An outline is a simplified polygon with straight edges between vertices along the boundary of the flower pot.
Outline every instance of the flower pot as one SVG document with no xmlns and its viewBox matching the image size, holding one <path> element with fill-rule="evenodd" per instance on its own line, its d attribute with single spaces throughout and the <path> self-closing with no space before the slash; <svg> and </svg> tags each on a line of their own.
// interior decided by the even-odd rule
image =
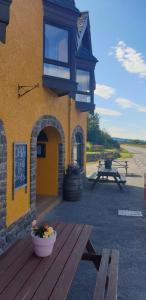
<svg viewBox="0 0 146 300">
<path fill-rule="evenodd" d="M 34 251 L 37 256 L 42 257 L 46 257 L 50 255 L 51 255 L 51 254 L 53 250 L 54 244 L 56 240 L 56 231 L 54 231 L 54 235 L 53 233 L 49 238 L 41 238 L 37 236 L 35 236 L 32 232 L 31 237 L 32 235 L 32 240 L 34 248 Z"/>
</svg>

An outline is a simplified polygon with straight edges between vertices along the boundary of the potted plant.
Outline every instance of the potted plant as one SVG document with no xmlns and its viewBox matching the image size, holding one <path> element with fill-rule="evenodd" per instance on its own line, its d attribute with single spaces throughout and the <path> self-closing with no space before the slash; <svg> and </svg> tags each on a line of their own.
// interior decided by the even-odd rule
<svg viewBox="0 0 146 300">
<path fill-rule="evenodd" d="M 35 219 L 32 223 L 32 233 L 31 231 L 32 242 L 34 247 L 34 251 L 37 256 L 41 257 L 45 257 L 50 256 L 53 250 L 54 244 L 56 240 L 56 232 L 51 226 L 50 228 L 48 224 L 37 226 L 37 222 Z"/>
<path fill-rule="evenodd" d="M 107 169 L 111 169 L 112 167 L 113 153 L 109 153 L 106 155 L 105 164 L 105 168 Z"/>
</svg>

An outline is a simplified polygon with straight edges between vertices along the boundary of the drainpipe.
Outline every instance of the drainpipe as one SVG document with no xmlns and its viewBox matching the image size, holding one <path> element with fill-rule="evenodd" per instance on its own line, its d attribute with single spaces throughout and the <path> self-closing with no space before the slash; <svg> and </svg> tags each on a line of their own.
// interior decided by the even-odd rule
<svg viewBox="0 0 146 300">
<path fill-rule="evenodd" d="M 68 107 L 68 150 L 69 156 L 68 154 L 69 159 L 69 163 L 71 163 L 71 99 L 69 96 Z"/>
</svg>

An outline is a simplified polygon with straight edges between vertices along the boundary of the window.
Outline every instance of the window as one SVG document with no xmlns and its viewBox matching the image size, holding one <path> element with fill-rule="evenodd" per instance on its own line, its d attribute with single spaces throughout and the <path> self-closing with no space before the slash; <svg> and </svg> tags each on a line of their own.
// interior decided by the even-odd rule
<svg viewBox="0 0 146 300">
<path fill-rule="evenodd" d="M 78 68 L 77 73 L 77 79 L 78 87 L 78 91 L 83 92 L 90 92 L 90 72 L 82 70 L 79 70 Z"/>
<path fill-rule="evenodd" d="M 70 72 L 69 68 L 64 67 L 56 65 L 55 65 L 44 63 L 44 75 L 46 75 L 56 77 L 68 79 L 70 79 Z"/>
<path fill-rule="evenodd" d="M 80 102 L 84 102 L 89 103 L 91 102 L 91 96 L 90 95 L 82 94 L 76 94 L 76 101 Z"/>
<path fill-rule="evenodd" d="M 84 167 L 83 166 L 83 158 L 84 154 L 83 141 L 83 137 L 79 134 L 81 133 L 77 133 L 75 137 L 75 143 L 73 147 L 73 159 L 75 163 L 77 163 L 80 168 Z"/>
<path fill-rule="evenodd" d="M 76 76 L 76 80 L 78 84 L 76 97 L 76 101 L 78 102 L 87 103 L 91 103 L 91 93 L 92 95 L 91 89 L 91 85 L 90 80 L 91 82 L 90 76 L 90 72 L 85 70 L 77 69 Z"/>
<path fill-rule="evenodd" d="M 45 58 L 58 61 L 61 62 L 68 63 L 68 31 L 51 25 L 46 24 L 45 27 Z"/>
</svg>

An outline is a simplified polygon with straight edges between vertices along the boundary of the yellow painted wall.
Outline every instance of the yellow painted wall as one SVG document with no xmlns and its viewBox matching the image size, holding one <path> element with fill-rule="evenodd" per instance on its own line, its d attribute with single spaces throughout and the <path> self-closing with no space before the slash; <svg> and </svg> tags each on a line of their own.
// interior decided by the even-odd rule
<svg viewBox="0 0 146 300">
<path fill-rule="evenodd" d="M 26 142 L 28 146 L 28 150 L 30 149 L 30 139 L 33 126 L 40 117 L 44 115 L 51 115 L 56 117 L 60 122 L 63 128 L 65 135 L 65 164 L 67 165 L 71 159 L 70 149 L 71 133 L 78 124 L 86 131 L 86 113 L 81 113 L 75 109 L 75 103 L 71 100 L 71 124 L 69 129 L 68 115 L 69 111 L 69 100 L 67 96 L 59 98 L 52 91 L 42 88 L 43 56 L 42 58 L 43 48 L 43 9 L 42 0 L 13 0 L 10 12 L 10 23 L 7 28 L 7 39 L 6 44 L 0 44 L 0 119 L 3 119 L 8 145 L 7 170 L 7 225 L 11 224 L 29 211 L 30 205 L 30 151 L 28 151 L 28 189 L 26 194 L 23 188 L 15 192 L 15 200 L 12 200 L 12 175 L 13 163 L 12 148 L 13 142 Z M 23 85 L 33 85 L 39 83 L 40 87 L 33 90 L 21 98 L 18 98 L 18 84 Z"/>
<path fill-rule="evenodd" d="M 46 144 L 46 154 L 45 158 L 37 158 L 37 193 L 38 195 L 53 196 L 57 196 L 58 194 L 58 163 L 59 155 L 58 150 L 59 142 L 61 141 L 59 136 L 57 130 L 51 127 L 48 127 L 45 131 L 47 134 L 48 138 L 48 142 L 44 144 Z"/>
</svg>

